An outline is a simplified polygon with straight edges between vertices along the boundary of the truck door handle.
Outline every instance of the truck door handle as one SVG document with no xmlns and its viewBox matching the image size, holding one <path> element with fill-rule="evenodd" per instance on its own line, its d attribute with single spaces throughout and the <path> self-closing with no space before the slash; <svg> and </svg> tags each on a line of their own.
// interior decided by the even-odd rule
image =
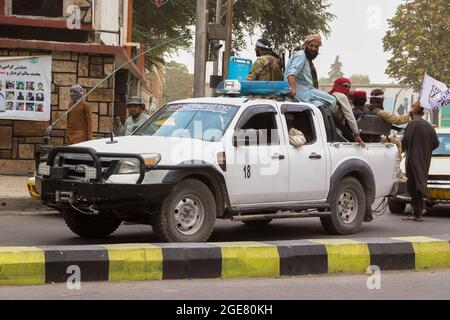
<svg viewBox="0 0 450 320">
<path fill-rule="evenodd" d="M 275 160 L 284 160 L 285 158 L 285 156 L 283 155 L 277 154 L 273 154 L 271 158 Z"/>
<path fill-rule="evenodd" d="M 322 156 L 318 154 L 314 153 L 313 153 L 308 157 L 311 159 L 317 160 L 322 158 Z"/>
</svg>

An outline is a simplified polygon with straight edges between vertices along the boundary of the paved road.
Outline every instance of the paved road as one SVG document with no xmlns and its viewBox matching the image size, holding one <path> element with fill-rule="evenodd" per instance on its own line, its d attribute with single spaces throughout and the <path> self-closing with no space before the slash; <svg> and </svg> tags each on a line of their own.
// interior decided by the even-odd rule
<svg viewBox="0 0 450 320">
<path fill-rule="evenodd" d="M 0 287 L 0 299 L 50 299 L 76 300 L 91 299 L 182 300 L 180 306 L 188 300 L 298 300 L 321 299 L 340 299 L 344 300 L 359 299 L 369 300 L 384 299 L 388 300 L 399 299 L 450 299 L 450 269 L 424 272 L 386 272 L 381 274 L 381 290 L 368 290 L 367 285 L 368 276 L 358 275 L 347 275 L 315 276 L 273 279 L 195 280 L 172 280 L 141 282 L 103 283 L 81 283 L 81 290 L 68 290 L 66 284 L 51 285 L 32 287 Z M 164 310 L 165 314 L 169 315 L 169 310 Z"/>
<path fill-rule="evenodd" d="M 122 225 L 117 232 L 108 238 L 97 240 L 82 239 L 73 234 L 66 226 L 61 216 L 57 214 L 38 214 L 0 213 L 0 246 L 67 245 L 122 243 L 136 243 L 155 242 L 156 240 L 150 226 L 136 225 Z M 243 241 L 265 241 L 331 238 L 336 238 L 325 233 L 318 218 L 275 220 L 270 225 L 262 227 L 248 227 L 239 222 L 218 221 L 210 240 L 214 242 Z M 423 223 L 406 222 L 401 219 L 405 216 L 388 214 L 376 218 L 374 222 L 364 224 L 360 232 L 346 238 L 360 238 L 439 235 L 450 234 L 450 207 L 440 207 L 433 210 Z"/>
</svg>

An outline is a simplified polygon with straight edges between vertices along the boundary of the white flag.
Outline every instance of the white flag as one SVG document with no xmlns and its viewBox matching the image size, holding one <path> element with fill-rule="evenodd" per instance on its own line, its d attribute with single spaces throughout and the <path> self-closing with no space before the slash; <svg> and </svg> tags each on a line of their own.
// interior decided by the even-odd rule
<svg viewBox="0 0 450 320">
<path fill-rule="evenodd" d="M 450 89 L 446 89 L 448 90 L 441 92 L 439 98 L 431 100 L 431 105 L 432 109 L 440 109 L 445 107 L 450 106 Z"/>
<path fill-rule="evenodd" d="M 446 106 L 450 103 L 449 98 L 449 94 L 447 86 L 443 83 L 425 74 L 424 81 L 423 79 L 420 101 L 422 107 L 428 109 L 439 109 Z"/>
</svg>

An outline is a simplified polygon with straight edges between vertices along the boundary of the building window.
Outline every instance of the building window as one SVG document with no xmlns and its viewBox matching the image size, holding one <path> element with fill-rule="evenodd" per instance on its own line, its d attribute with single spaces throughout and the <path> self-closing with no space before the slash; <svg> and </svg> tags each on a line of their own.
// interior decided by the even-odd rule
<svg viewBox="0 0 450 320">
<path fill-rule="evenodd" d="M 64 13 L 64 0 L 32 0 L 34 1 L 26 0 L 11 0 L 12 4 L 11 11 L 12 15 L 38 16 L 46 17 L 50 17 L 54 18 L 63 17 Z"/>
</svg>

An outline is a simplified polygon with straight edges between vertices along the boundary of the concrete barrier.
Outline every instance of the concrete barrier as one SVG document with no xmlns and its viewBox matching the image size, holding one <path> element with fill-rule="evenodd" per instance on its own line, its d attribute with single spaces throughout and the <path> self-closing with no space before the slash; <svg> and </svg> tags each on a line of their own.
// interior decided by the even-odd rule
<svg viewBox="0 0 450 320">
<path fill-rule="evenodd" d="M 450 235 L 443 236 L 363 239 L 311 240 L 271 242 L 204 243 L 196 244 L 133 244 L 45 247 L 0 247 L 0 285 L 41 285 L 47 283 L 64 283 L 72 275 L 67 273 L 70 266 L 77 266 L 80 271 L 81 281 L 135 281 L 177 279 L 233 278 L 266 277 L 273 278 L 285 276 L 315 275 L 337 273 L 366 273 L 370 266 L 378 266 L 382 271 L 393 270 L 418 270 L 444 268 L 450 268 Z"/>
</svg>

